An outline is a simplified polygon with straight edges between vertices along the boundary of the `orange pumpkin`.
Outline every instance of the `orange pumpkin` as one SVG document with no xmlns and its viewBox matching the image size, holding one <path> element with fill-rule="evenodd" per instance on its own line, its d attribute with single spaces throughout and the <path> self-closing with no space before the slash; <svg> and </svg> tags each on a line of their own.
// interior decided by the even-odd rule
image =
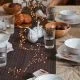
<svg viewBox="0 0 80 80">
<path fill-rule="evenodd" d="M 30 15 L 29 14 L 19 13 L 21 14 L 17 14 L 15 17 L 15 24 L 18 25 L 24 24 L 28 24 L 32 22 L 32 19 Z"/>
</svg>

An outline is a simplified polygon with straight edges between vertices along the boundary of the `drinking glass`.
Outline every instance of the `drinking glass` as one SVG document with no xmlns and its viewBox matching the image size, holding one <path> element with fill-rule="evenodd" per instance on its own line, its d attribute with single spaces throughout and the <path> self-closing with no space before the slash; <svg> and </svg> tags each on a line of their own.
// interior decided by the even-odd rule
<svg viewBox="0 0 80 80">
<path fill-rule="evenodd" d="M 13 34 L 14 32 L 14 21 L 15 19 L 13 15 L 7 15 L 9 16 L 4 16 L 5 27 L 6 26 L 7 27 L 7 31 L 9 34 Z"/>
<path fill-rule="evenodd" d="M 54 48 L 54 44 L 55 36 L 55 28 L 49 27 L 50 28 L 46 28 L 45 31 L 44 36 L 44 40 L 45 48 L 50 49 L 50 48 Z"/>
<path fill-rule="evenodd" d="M 48 22 L 55 21 L 55 7 L 49 7 L 51 8 L 47 8 L 46 11 Z"/>
<path fill-rule="evenodd" d="M 23 0 L 22 4 L 21 2 L 22 8 L 23 8 L 27 6 L 27 4 L 26 0 Z"/>
<path fill-rule="evenodd" d="M 7 44 L 5 43 L 0 43 L 0 67 L 6 66 L 7 62 Z"/>
<path fill-rule="evenodd" d="M 6 27 L 4 21 L 4 16 L 0 16 L 0 33 L 6 30 Z"/>
</svg>

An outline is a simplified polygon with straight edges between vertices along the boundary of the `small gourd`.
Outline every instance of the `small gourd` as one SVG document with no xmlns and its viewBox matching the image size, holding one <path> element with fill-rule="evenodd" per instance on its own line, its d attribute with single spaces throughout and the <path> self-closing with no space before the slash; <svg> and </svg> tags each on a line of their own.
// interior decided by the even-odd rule
<svg viewBox="0 0 80 80">
<path fill-rule="evenodd" d="M 40 21 L 38 21 L 37 25 L 38 26 L 33 28 L 33 29 L 37 34 L 38 38 L 39 38 L 43 37 L 44 33 L 44 29 L 43 29 L 41 25 L 40 27 Z"/>
<path fill-rule="evenodd" d="M 31 43 L 36 43 L 38 41 L 38 37 L 36 32 L 34 30 L 30 29 L 29 28 L 28 39 Z"/>
</svg>

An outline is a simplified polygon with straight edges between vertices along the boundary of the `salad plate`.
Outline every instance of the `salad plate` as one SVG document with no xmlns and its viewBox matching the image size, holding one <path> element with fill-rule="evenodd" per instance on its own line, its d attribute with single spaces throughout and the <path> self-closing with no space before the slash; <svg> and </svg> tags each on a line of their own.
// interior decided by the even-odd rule
<svg viewBox="0 0 80 80">
<path fill-rule="evenodd" d="M 68 52 L 65 45 L 64 44 L 60 46 L 57 50 L 57 52 L 56 57 L 60 59 L 65 59 L 66 60 L 75 62 L 80 63 L 80 56 L 77 54 L 68 53 Z"/>
</svg>

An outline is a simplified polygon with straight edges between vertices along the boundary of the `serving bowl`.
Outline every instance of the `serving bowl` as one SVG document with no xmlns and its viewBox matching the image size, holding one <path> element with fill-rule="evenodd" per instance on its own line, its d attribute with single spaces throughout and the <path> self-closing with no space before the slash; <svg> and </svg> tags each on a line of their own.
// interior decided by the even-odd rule
<svg viewBox="0 0 80 80">
<path fill-rule="evenodd" d="M 72 27 L 68 24 L 63 22 L 56 22 L 54 23 L 56 26 L 55 37 L 58 38 L 65 37 L 63 36 L 67 35 L 71 28 Z M 59 26 L 61 27 L 58 27 Z"/>
<path fill-rule="evenodd" d="M 80 55 L 80 38 L 70 38 L 72 39 L 67 39 L 64 43 L 68 52 L 73 54 L 77 54 Z"/>
<path fill-rule="evenodd" d="M 3 7 L 4 11 L 8 14 L 12 14 L 10 15 L 15 14 L 16 14 L 21 11 L 22 7 L 19 3 L 7 3 L 3 5 Z M 9 6 L 12 4 L 12 7 Z"/>
<path fill-rule="evenodd" d="M 52 24 L 55 29 L 55 37 L 58 38 L 62 37 L 66 35 L 67 35 L 67 34 L 71 28 L 72 27 L 68 24 L 63 22 L 50 22 L 48 23 L 44 26 L 49 27 L 50 27 Z"/>
<path fill-rule="evenodd" d="M 63 79 L 58 76 L 53 74 L 45 74 L 40 76 L 39 76 L 34 80 L 61 80 Z"/>
</svg>

